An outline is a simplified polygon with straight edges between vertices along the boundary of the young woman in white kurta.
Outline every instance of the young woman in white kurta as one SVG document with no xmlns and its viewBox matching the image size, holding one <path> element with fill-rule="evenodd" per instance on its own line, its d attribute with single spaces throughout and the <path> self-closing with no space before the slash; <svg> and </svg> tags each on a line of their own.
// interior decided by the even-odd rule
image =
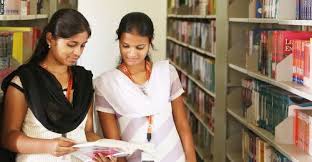
<svg viewBox="0 0 312 162">
<path fill-rule="evenodd" d="M 181 95 L 183 90 L 176 71 L 173 66 L 169 65 L 169 61 L 161 61 L 154 63 L 150 63 L 147 54 L 152 43 L 154 31 L 152 22 L 148 16 L 142 13 L 136 12 L 128 14 L 122 18 L 117 32 L 122 61 L 118 68 L 104 73 L 95 80 L 95 107 L 98 112 L 104 136 L 108 138 L 120 139 L 135 143 L 151 143 L 155 145 L 156 153 L 155 161 L 166 162 L 195 162 L 196 160 L 193 142 L 191 132 L 187 121 L 182 99 Z M 133 155 L 126 158 L 128 162 L 139 162 L 142 160 L 141 153 L 138 152 Z M 150 130 L 151 136 L 150 142 L 147 135 Z M 150 115 L 152 118 L 152 122 L 148 121 Z M 147 129 L 150 125 L 153 129 Z"/>
</svg>

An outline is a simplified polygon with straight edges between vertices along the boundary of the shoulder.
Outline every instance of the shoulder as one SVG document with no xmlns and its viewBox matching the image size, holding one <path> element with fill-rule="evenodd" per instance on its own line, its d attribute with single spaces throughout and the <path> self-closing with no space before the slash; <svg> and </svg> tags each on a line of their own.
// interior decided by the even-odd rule
<svg viewBox="0 0 312 162">
<path fill-rule="evenodd" d="M 153 64 L 154 67 L 159 67 L 157 66 L 164 67 L 168 67 L 169 65 L 169 61 L 167 60 L 160 60 L 162 61 L 158 61 L 154 63 Z"/>
<path fill-rule="evenodd" d="M 114 79 L 114 77 L 116 74 L 117 72 L 118 74 L 118 69 L 112 69 L 108 71 L 106 71 L 102 73 L 97 77 L 94 79 L 94 83 L 96 87 L 98 85 L 101 84 L 106 83 L 110 80 Z"/>
<path fill-rule="evenodd" d="M 81 75 L 85 77 L 91 77 L 92 79 L 93 75 L 91 70 L 88 70 L 86 69 L 82 66 L 74 65 L 76 66 L 72 66 L 72 68 L 71 66 L 73 73 Z"/>
<path fill-rule="evenodd" d="M 88 70 L 83 67 L 84 66 L 75 65 L 71 67 L 73 68 L 72 69 L 77 71 L 86 72 L 92 73 L 91 70 Z"/>
</svg>

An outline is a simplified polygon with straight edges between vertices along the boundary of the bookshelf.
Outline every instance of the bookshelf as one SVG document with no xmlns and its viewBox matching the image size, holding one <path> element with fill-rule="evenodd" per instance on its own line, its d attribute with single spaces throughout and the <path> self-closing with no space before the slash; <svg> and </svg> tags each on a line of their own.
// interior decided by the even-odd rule
<svg viewBox="0 0 312 162">
<path fill-rule="evenodd" d="M 197 52 L 197 53 L 208 56 L 209 57 L 215 58 L 215 54 L 212 53 L 199 48 L 188 44 L 186 43 L 184 43 L 172 37 L 168 36 L 167 35 L 167 40 L 171 41 L 182 46 L 190 49 Z"/>
<path fill-rule="evenodd" d="M 214 161 L 214 157 L 213 153 L 214 147 L 214 112 L 215 110 L 214 101 L 216 97 L 215 90 L 215 63 L 216 59 L 215 40 L 215 23 L 216 19 L 215 8 L 215 0 L 204 0 L 202 4 L 191 4 L 191 0 L 185 1 L 176 1 L 168 0 L 167 31 L 167 57 L 169 58 L 170 64 L 175 67 L 180 75 L 182 84 L 186 87 L 182 87 L 186 90 L 184 103 L 188 113 L 188 117 L 192 128 L 192 132 L 194 136 L 195 150 L 198 156 L 198 162 L 210 162 Z M 193 63 L 190 62 L 191 59 Z"/>
<path fill-rule="evenodd" d="M 244 137 L 242 131 L 251 133 L 253 137 L 265 142 L 273 151 L 279 153 L 278 157 L 294 162 L 305 162 L 312 161 L 312 156 L 304 152 L 293 144 L 281 144 L 276 141 L 275 136 L 272 132 L 253 123 L 246 115 L 247 111 L 243 109 L 244 102 L 241 96 L 244 89 L 242 83 L 242 79 L 246 79 L 260 81 L 272 88 L 285 93 L 298 96 L 308 100 L 312 101 L 312 89 L 302 85 L 289 81 L 280 81 L 273 78 L 270 73 L 266 74 L 250 66 L 251 57 L 247 56 L 248 52 L 248 44 L 250 40 L 248 39 L 247 32 L 257 29 L 297 31 L 301 31 L 312 26 L 312 20 L 296 20 L 293 18 L 268 18 L 254 18 L 248 10 L 250 9 L 250 2 L 255 0 L 233 0 L 229 2 L 219 2 L 217 10 L 217 45 L 218 57 L 216 63 L 216 69 L 220 68 L 225 70 L 220 74 L 224 77 L 216 77 L 216 97 L 217 115 L 222 119 L 216 120 L 215 137 L 222 136 L 214 139 L 223 142 L 222 146 L 225 145 L 224 152 L 220 151 L 215 153 L 214 157 L 219 157 L 218 161 L 228 161 L 233 162 L 244 161 Z M 286 11 L 291 13 L 294 6 L 285 1 L 286 7 L 291 9 L 281 11 L 277 8 L 281 16 Z M 226 13 L 219 13 L 220 7 Z M 272 107 L 272 110 L 276 111 L 277 107 Z M 226 128 L 222 127 L 222 124 L 226 124 Z M 223 100 L 226 103 L 219 103 Z M 283 2 L 279 1 L 280 5 Z"/>
</svg>

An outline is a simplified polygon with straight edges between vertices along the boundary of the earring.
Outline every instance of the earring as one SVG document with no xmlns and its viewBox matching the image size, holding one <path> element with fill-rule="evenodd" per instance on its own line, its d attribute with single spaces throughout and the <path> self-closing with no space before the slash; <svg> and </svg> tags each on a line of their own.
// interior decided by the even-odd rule
<svg viewBox="0 0 312 162">
<path fill-rule="evenodd" d="M 49 43 L 48 46 L 49 50 L 51 47 Z"/>
</svg>

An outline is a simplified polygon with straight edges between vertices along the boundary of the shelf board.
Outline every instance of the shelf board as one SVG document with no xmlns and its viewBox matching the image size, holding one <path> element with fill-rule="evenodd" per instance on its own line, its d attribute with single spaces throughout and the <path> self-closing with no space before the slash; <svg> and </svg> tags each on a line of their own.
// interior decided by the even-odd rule
<svg viewBox="0 0 312 162">
<path fill-rule="evenodd" d="M 198 120 L 199 120 L 202 125 L 206 128 L 211 136 L 214 136 L 214 134 L 212 130 L 211 130 L 207 124 L 202 118 L 199 114 L 199 113 L 195 111 L 193 107 L 188 103 L 185 101 L 184 102 L 184 103 L 188 109 L 197 119 Z"/>
<path fill-rule="evenodd" d="M 244 23 L 265 23 L 274 24 L 287 25 L 308 26 L 312 26 L 312 21 L 310 20 L 280 20 L 276 19 L 260 18 L 229 18 L 230 23 L 231 22 Z"/>
<path fill-rule="evenodd" d="M 205 161 L 203 162 L 212 162 L 212 161 L 211 159 L 207 159 L 208 153 L 206 153 L 204 148 L 199 146 L 198 143 L 193 144 L 195 145 L 195 150 L 201 159 Z M 192 138 L 197 139 L 201 139 L 197 136 L 199 135 L 196 135 Z"/>
<path fill-rule="evenodd" d="M 228 114 L 229 114 L 233 117 L 243 125 L 249 129 L 265 141 L 274 148 L 293 162 L 311 162 L 312 160 L 312 156 L 311 156 L 306 153 L 305 153 L 298 148 L 294 145 L 284 144 L 277 144 L 274 140 L 274 136 L 269 132 L 264 129 L 260 128 L 249 123 L 241 116 L 237 113 L 230 109 L 227 109 Z"/>
<path fill-rule="evenodd" d="M 0 20 L 7 21 L 22 20 L 30 20 L 43 19 L 47 19 L 48 17 L 48 15 L 44 14 L 40 14 L 38 15 L 0 15 Z"/>
<path fill-rule="evenodd" d="M 230 64 L 229 63 L 229 67 L 232 69 L 236 70 L 249 76 L 262 81 L 270 84 L 280 88 L 297 95 L 307 99 L 310 100 L 312 100 L 312 89 L 308 87 L 301 85 L 288 81 L 277 81 L 268 77 L 257 72 L 249 71 L 243 68 L 236 65 Z"/>
<path fill-rule="evenodd" d="M 286 25 L 293 25 L 308 26 L 312 26 L 312 20 L 279 20 L 279 24 Z"/>
<path fill-rule="evenodd" d="M 189 19 L 216 19 L 216 15 L 182 15 L 172 14 L 168 14 L 167 17 L 170 18 L 174 18 Z"/>
<path fill-rule="evenodd" d="M 278 23 L 278 20 L 277 19 L 273 19 L 257 18 L 229 18 L 229 21 L 232 22 L 247 23 Z"/>
<path fill-rule="evenodd" d="M 242 161 L 242 157 L 241 153 L 235 152 L 228 152 L 226 155 L 229 161 L 232 162 L 242 162 L 243 160 Z"/>
<path fill-rule="evenodd" d="M 214 58 L 216 57 L 215 54 L 212 53 L 204 50 L 197 47 L 195 47 L 193 46 L 180 41 L 172 37 L 168 36 L 167 35 L 167 40 L 169 40 L 184 47 L 188 48 L 197 52 L 203 55 L 210 56 L 208 57 Z"/>
<path fill-rule="evenodd" d="M 189 73 L 182 68 L 177 65 L 171 60 L 170 59 L 170 64 L 172 64 L 176 69 L 180 71 L 185 75 L 191 80 L 200 88 L 206 93 L 210 95 L 211 97 L 215 98 L 215 93 L 212 92 L 205 87 L 201 81 L 199 81 L 192 76 L 188 74 Z"/>
</svg>

